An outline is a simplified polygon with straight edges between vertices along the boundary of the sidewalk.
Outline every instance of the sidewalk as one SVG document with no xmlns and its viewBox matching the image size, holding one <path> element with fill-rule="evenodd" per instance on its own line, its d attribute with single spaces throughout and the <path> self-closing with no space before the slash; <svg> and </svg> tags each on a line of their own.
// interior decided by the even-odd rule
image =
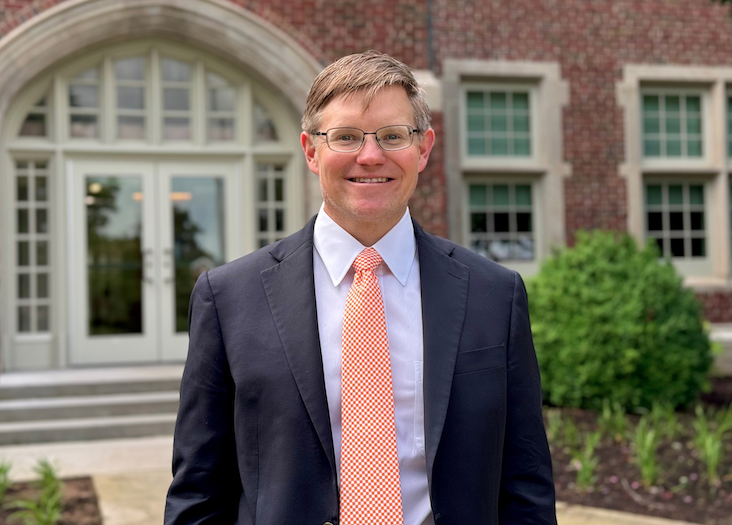
<svg viewBox="0 0 732 525">
<path fill-rule="evenodd" d="M 10 476 L 17 481 L 33 479 L 34 475 L 32 469 L 40 458 L 50 459 L 59 469 L 60 477 L 91 476 L 99 499 L 104 525 L 162 525 L 166 490 L 172 478 L 171 467 L 172 436 L 160 437 L 13 446 L 0 447 L 0 460 L 10 460 L 13 465 Z M 693 525 L 682 522 L 586 507 L 557 503 L 558 525 Z"/>
</svg>

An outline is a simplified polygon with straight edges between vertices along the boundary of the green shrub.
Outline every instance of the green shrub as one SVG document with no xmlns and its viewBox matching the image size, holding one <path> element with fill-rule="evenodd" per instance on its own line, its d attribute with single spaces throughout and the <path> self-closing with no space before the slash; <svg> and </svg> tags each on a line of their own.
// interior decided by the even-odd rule
<svg viewBox="0 0 732 525">
<path fill-rule="evenodd" d="M 701 314 L 701 307 L 691 291 L 683 287 L 681 279 L 669 263 L 658 259 L 656 248 L 652 246 L 639 250 L 634 240 L 626 234 L 596 231 L 591 233 L 581 232 L 577 234 L 575 247 L 563 250 L 545 262 L 537 276 L 528 282 L 533 334 L 541 371 L 545 400 L 552 405 L 600 409 L 603 398 L 629 409 L 639 407 L 650 408 L 654 402 L 666 401 L 675 407 L 689 404 L 708 383 L 707 373 L 712 363 L 711 347 Z"/>
</svg>

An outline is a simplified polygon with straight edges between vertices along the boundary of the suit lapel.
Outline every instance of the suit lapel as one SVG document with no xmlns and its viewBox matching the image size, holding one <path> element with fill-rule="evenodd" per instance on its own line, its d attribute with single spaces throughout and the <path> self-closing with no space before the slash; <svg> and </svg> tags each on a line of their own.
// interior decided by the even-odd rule
<svg viewBox="0 0 732 525">
<path fill-rule="evenodd" d="M 424 357 L 424 400 L 426 453 L 428 480 L 431 487 L 434 461 L 444 425 L 449 402 L 455 363 L 464 321 L 467 301 L 469 273 L 468 267 L 450 257 L 453 250 L 452 246 L 440 243 L 434 238 L 424 233 L 415 222 L 420 271 L 422 306 Z"/>
<path fill-rule="evenodd" d="M 317 320 L 313 270 L 313 219 L 299 232 L 275 245 L 270 253 L 279 263 L 261 272 L 261 276 L 273 318 L 290 367 L 305 406 L 335 475 L 335 460 L 323 371 Z"/>
</svg>

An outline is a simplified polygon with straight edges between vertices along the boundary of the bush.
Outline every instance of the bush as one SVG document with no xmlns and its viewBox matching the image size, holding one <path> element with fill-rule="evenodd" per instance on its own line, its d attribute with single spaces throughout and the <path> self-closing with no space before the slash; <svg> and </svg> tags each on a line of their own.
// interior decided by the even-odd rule
<svg viewBox="0 0 732 525">
<path fill-rule="evenodd" d="M 701 314 L 701 307 L 691 291 L 683 287 L 681 279 L 670 264 L 659 259 L 657 249 L 650 244 L 641 251 L 629 235 L 610 232 L 578 232 L 575 247 L 566 249 L 546 261 L 537 276 L 527 283 L 534 340 L 541 371 L 545 400 L 552 405 L 600 409 L 603 398 L 629 409 L 640 407 L 650 408 L 654 402 L 667 402 L 676 407 L 689 404 L 708 383 L 707 373 L 713 361 L 710 343 Z"/>
</svg>

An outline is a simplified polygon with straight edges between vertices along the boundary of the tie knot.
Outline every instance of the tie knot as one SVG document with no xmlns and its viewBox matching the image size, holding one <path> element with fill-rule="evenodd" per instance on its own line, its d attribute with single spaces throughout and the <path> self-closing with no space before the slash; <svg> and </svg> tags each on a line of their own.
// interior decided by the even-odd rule
<svg viewBox="0 0 732 525">
<path fill-rule="evenodd" d="M 374 248 L 370 247 L 365 249 L 358 255 L 354 261 L 353 266 L 356 272 L 367 271 L 374 271 L 384 260 Z"/>
</svg>

